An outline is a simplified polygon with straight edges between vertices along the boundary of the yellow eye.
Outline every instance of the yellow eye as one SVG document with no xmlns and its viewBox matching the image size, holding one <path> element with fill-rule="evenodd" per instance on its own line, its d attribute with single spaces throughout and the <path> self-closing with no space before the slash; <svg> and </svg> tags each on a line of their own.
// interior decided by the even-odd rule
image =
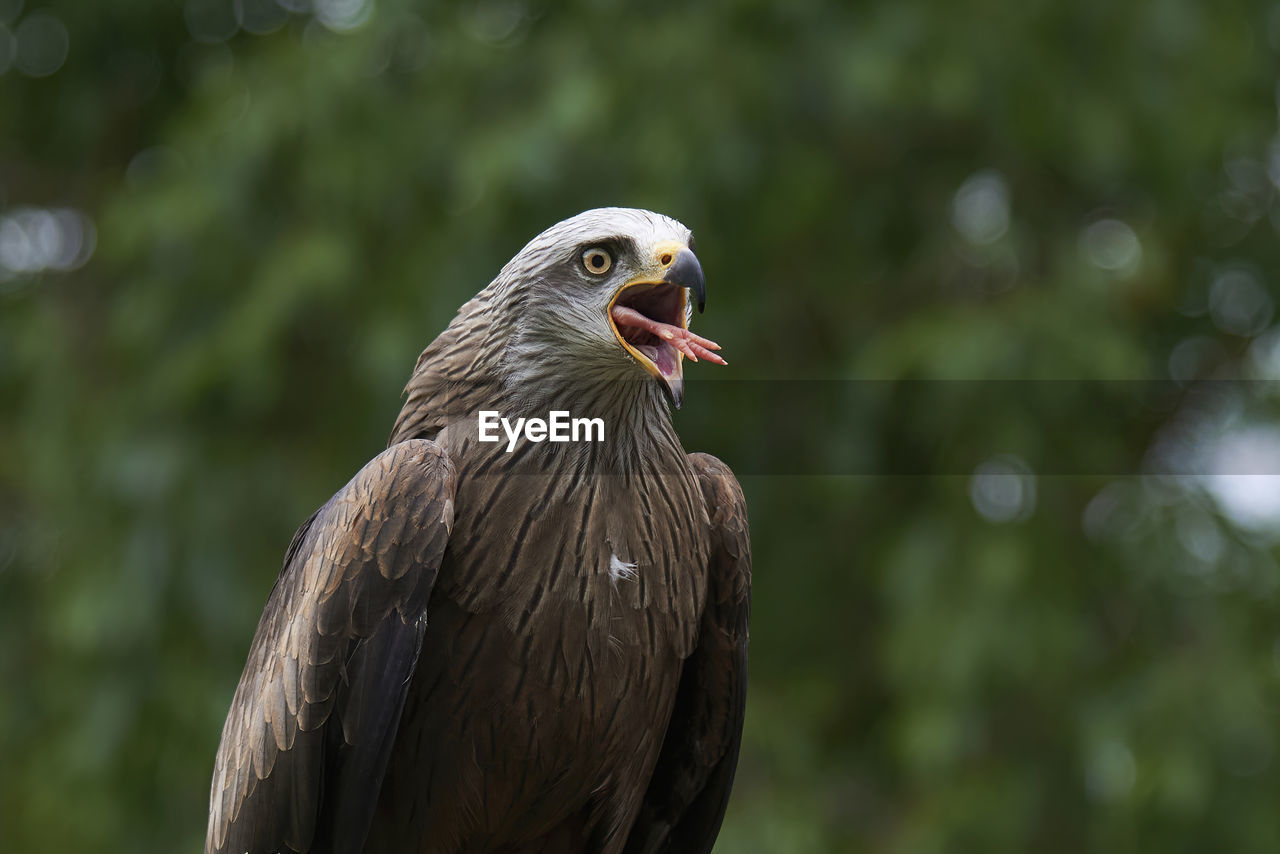
<svg viewBox="0 0 1280 854">
<path fill-rule="evenodd" d="M 612 259 L 609 253 L 605 249 L 598 247 L 594 247 L 583 252 L 582 259 L 583 264 L 588 271 L 593 274 L 601 275 L 609 271 L 612 265 Z"/>
</svg>

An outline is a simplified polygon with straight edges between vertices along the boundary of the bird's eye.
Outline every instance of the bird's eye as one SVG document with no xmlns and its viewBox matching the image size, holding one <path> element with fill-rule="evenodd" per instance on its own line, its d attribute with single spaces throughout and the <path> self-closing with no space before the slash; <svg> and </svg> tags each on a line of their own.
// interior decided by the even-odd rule
<svg viewBox="0 0 1280 854">
<path fill-rule="evenodd" d="M 598 247 L 585 250 L 582 256 L 582 261 L 586 269 L 590 272 L 597 275 L 601 275 L 607 272 L 611 267 L 612 263 L 612 259 L 609 253 L 605 249 Z"/>
</svg>

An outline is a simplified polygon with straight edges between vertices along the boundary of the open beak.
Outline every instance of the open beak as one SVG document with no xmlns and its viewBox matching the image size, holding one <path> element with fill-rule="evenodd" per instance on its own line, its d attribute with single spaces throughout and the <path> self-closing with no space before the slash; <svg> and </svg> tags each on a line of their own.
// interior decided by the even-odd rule
<svg viewBox="0 0 1280 854">
<path fill-rule="evenodd" d="M 609 303 L 609 316 L 612 328 L 622 346 L 651 374 L 662 382 L 664 391 L 674 407 L 679 409 L 683 400 L 682 360 L 686 356 L 696 362 L 703 358 L 718 364 L 727 364 L 715 351 L 720 349 L 719 345 L 688 330 L 689 311 L 686 293 L 693 294 L 700 313 L 705 305 L 705 279 L 701 266 L 693 252 L 684 246 L 660 254 L 660 263 L 664 271 L 660 279 L 640 277 L 625 284 Z"/>
</svg>

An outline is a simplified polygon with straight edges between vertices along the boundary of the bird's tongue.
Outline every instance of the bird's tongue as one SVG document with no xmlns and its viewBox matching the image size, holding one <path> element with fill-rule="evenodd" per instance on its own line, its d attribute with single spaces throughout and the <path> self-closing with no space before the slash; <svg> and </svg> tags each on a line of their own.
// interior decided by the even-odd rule
<svg viewBox="0 0 1280 854">
<path fill-rule="evenodd" d="M 630 331 L 648 332 L 670 345 L 666 347 L 641 344 L 637 345 L 665 376 L 674 372 L 676 366 L 675 351 L 679 351 L 695 362 L 704 359 L 720 365 L 728 364 L 715 351 L 720 349 L 720 345 L 709 339 L 703 338 L 680 326 L 658 321 L 624 305 L 614 305 L 611 312 L 613 320 L 630 342 L 634 344 Z"/>
<path fill-rule="evenodd" d="M 648 345 L 639 345 L 641 350 L 653 363 L 663 377 L 670 377 L 675 375 L 678 363 L 678 357 L 676 351 L 671 347 L 660 344 L 652 344 Z"/>
</svg>

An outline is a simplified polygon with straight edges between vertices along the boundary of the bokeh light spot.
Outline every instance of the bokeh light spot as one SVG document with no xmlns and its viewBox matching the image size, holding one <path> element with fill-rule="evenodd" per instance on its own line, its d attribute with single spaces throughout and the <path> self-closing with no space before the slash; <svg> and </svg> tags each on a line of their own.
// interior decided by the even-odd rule
<svg viewBox="0 0 1280 854">
<path fill-rule="evenodd" d="M 1207 450 L 1210 475 L 1206 480 L 1206 488 L 1226 516 L 1239 527 L 1258 532 L 1274 531 L 1280 527 L 1280 429 L 1267 426 L 1249 426 L 1229 432 L 1217 439 Z"/>
<path fill-rule="evenodd" d="M 999 455 L 988 460 L 978 466 L 970 481 L 969 492 L 974 507 L 981 516 L 990 522 L 999 523 L 1022 521 L 1030 517 L 1036 506 L 1036 481 L 1028 466 L 1020 458 L 1010 455 Z"/>
<path fill-rule="evenodd" d="M 1223 190 L 1219 196 L 1219 206 L 1227 216 L 1242 223 L 1250 224 L 1256 221 L 1266 212 L 1272 191 L 1268 168 L 1258 161 L 1250 158 L 1236 158 L 1225 164 L 1224 170 L 1230 186 Z"/>
<path fill-rule="evenodd" d="M 515 0 L 489 0 L 470 4 L 464 10 L 462 20 L 464 29 L 476 40 L 489 45 L 511 45 L 521 40 L 525 32 L 526 12 L 524 4 Z"/>
<path fill-rule="evenodd" d="M 1140 266 L 1142 255 L 1141 244 L 1134 230 L 1124 222 L 1116 219 L 1103 219 L 1089 225 L 1081 231 L 1080 246 L 1087 260 L 1096 267 L 1126 275 L 1134 274 Z"/>
<path fill-rule="evenodd" d="M 234 0 L 234 12 L 236 21 L 245 31 L 257 35 L 265 35 L 280 29 L 288 20 L 289 14 L 287 9 L 276 0 Z"/>
<path fill-rule="evenodd" d="M 1204 336 L 1191 336 L 1180 341 L 1172 348 L 1168 360 L 1168 371 L 1171 379 L 1179 383 L 1186 383 L 1211 373 L 1219 365 L 1227 359 L 1226 352 L 1218 341 Z"/>
<path fill-rule="evenodd" d="M 44 270 L 67 271 L 80 267 L 90 258 L 96 246 L 96 231 L 91 221 L 81 212 L 66 208 L 49 210 L 34 208 L 20 208 L 0 217 L 0 270 L 7 274 L 34 274 Z"/>
<path fill-rule="evenodd" d="M 974 174 L 963 183 L 954 196 L 952 208 L 952 221 L 955 228 L 966 241 L 974 245 L 987 245 L 1000 239 L 1008 230 L 1010 214 L 1010 201 L 1008 188 L 1004 179 L 998 172 L 987 170 Z"/>
<path fill-rule="evenodd" d="M 314 11 L 317 19 L 329 30 L 340 33 L 354 30 L 367 23 L 374 11 L 374 0 L 314 0 Z"/>
<path fill-rule="evenodd" d="M 58 71 L 66 61 L 69 51 L 69 34 L 61 20 L 49 13 L 36 12 L 25 18 L 18 26 L 15 32 L 16 46 L 14 65 L 24 74 L 31 77 L 46 77 Z"/>
<path fill-rule="evenodd" d="M 1242 269 L 1233 269 L 1222 272 L 1214 279 L 1209 292 L 1209 311 L 1215 325 L 1224 332 L 1243 337 L 1251 337 L 1263 331 L 1271 321 L 1274 311 L 1274 305 L 1270 296 L 1252 273 Z"/>
<path fill-rule="evenodd" d="M 1213 517 L 1196 507 L 1189 505 L 1182 510 L 1174 527 L 1176 538 L 1187 554 L 1195 558 L 1201 568 L 1208 569 L 1217 563 L 1223 556 L 1226 544 L 1218 524 Z"/>
<path fill-rule="evenodd" d="M 1249 376 L 1254 379 L 1263 380 L 1273 383 L 1280 381 L 1280 328 L 1272 328 L 1252 341 L 1246 355 L 1246 364 Z M 1271 387 L 1272 394 L 1280 390 Z"/>
</svg>

